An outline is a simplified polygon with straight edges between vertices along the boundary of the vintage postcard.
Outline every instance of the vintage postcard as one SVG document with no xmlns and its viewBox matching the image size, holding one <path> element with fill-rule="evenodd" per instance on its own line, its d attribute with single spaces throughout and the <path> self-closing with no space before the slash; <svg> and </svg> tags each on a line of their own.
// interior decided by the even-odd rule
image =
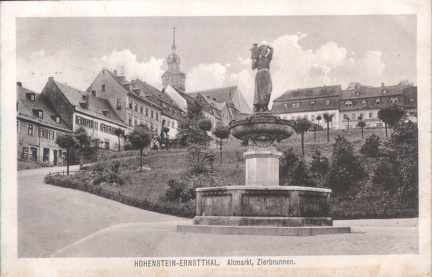
<svg viewBox="0 0 432 277">
<path fill-rule="evenodd" d="M 431 5 L 428 1 L 260 1 L 77 1 L 3 2 L 1 6 L 1 274 L 5 276 L 417 276 L 431 276 Z"/>
</svg>

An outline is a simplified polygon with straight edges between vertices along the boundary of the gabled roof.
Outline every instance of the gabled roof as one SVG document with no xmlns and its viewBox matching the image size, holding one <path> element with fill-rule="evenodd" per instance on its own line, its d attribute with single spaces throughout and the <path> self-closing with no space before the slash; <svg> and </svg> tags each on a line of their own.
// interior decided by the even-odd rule
<svg viewBox="0 0 432 277">
<path fill-rule="evenodd" d="M 18 112 L 18 116 L 28 119 L 33 120 L 46 125 L 67 131 L 71 131 L 59 115 L 54 109 L 46 98 L 42 94 L 36 93 L 23 87 L 17 86 L 17 99 L 20 104 Z M 42 109 L 43 113 L 43 119 L 36 116 L 33 111 L 37 111 Z M 35 98 L 35 102 L 27 98 L 27 94 L 34 94 Z M 60 123 L 57 123 L 55 117 L 60 117 Z"/>
<path fill-rule="evenodd" d="M 118 124 L 124 126 L 126 126 L 118 116 L 107 100 L 102 98 L 96 97 L 88 93 L 83 92 L 77 89 L 58 82 L 54 81 L 55 84 L 61 91 L 71 104 L 75 106 L 76 111 L 88 114 L 98 118 Z M 82 107 L 80 103 L 85 103 L 84 95 L 88 97 L 89 105 L 88 109 Z M 109 117 L 105 115 L 103 111 L 109 111 Z"/>
<path fill-rule="evenodd" d="M 328 86 L 308 88 L 297 89 L 293 90 L 289 90 L 279 97 L 274 100 L 274 102 L 279 102 L 292 100 L 305 99 L 315 98 L 328 97 L 336 97 L 340 95 L 341 93 L 341 85 L 336 85 L 332 86 Z"/>
<path fill-rule="evenodd" d="M 214 89 L 188 93 L 186 94 L 194 98 L 199 94 L 206 97 L 208 96 L 212 99 L 217 102 L 232 102 L 238 110 L 242 113 L 250 114 L 252 111 L 241 93 L 241 92 L 237 86 L 229 86 L 231 87 L 226 87 Z"/>
<path fill-rule="evenodd" d="M 357 89 L 350 90 L 346 90 L 342 91 L 341 97 L 341 100 L 356 99 L 367 98 L 385 96 L 395 95 L 399 95 L 403 94 L 403 86 L 397 85 L 393 86 L 389 86 L 373 87 L 361 87 Z M 386 93 L 383 92 L 385 91 Z"/>
<path fill-rule="evenodd" d="M 172 106 L 180 110 L 182 110 L 181 109 L 175 101 L 167 94 L 159 90 L 145 82 L 142 81 L 138 79 L 134 81 L 132 81 L 132 83 L 134 88 L 140 88 L 144 93 L 153 95 L 155 97 L 160 101 Z M 153 103 L 158 105 L 160 104 L 158 103 Z"/>
</svg>

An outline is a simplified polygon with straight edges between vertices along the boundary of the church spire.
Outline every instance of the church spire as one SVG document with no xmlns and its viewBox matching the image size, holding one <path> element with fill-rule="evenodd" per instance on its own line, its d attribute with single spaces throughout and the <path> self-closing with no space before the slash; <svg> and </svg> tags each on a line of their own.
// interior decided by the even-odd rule
<svg viewBox="0 0 432 277">
<path fill-rule="evenodd" d="M 172 50 L 173 52 L 171 53 L 175 54 L 176 47 L 175 44 L 175 31 L 176 27 L 174 25 L 173 32 L 173 43 Z"/>
</svg>

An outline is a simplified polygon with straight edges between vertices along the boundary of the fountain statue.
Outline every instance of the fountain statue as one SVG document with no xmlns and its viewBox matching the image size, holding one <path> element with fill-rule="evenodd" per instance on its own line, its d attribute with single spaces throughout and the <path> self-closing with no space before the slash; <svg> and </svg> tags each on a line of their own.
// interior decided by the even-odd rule
<svg viewBox="0 0 432 277">
<path fill-rule="evenodd" d="M 333 222 L 329 215 L 330 209 L 330 189 L 301 186 L 279 185 L 279 160 L 282 155 L 277 149 L 275 144 L 293 135 L 295 131 L 291 121 L 282 119 L 268 111 L 268 105 L 272 89 L 271 76 L 269 71 L 273 50 L 272 46 L 255 44 L 251 51 L 252 69 L 259 69 L 256 75 L 254 105 L 254 113 L 241 120 L 230 122 L 230 134 L 241 141 L 248 140 L 249 149 L 243 154 L 245 161 L 245 185 L 221 187 L 196 188 L 196 215 L 193 221 L 193 225 L 177 225 L 177 231 L 209 232 L 231 234 L 292 235 L 306 235 L 340 233 L 350 232 L 350 227 L 333 227 Z"/>
</svg>

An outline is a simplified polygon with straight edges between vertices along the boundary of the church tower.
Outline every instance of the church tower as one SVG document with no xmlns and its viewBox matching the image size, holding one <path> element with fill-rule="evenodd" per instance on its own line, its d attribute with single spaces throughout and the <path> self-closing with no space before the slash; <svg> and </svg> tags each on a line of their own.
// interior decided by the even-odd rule
<svg viewBox="0 0 432 277">
<path fill-rule="evenodd" d="M 162 85 L 164 89 L 169 85 L 175 89 L 180 92 L 185 93 L 185 81 L 186 77 L 184 73 L 180 71 L 180 66 L 181 58 L 176 54 L 175 37 L 175 26 L 173 32 L 173 39 L 172 52 L 167 59 L 168 69 L 162 76 Z"/>
</svg>

